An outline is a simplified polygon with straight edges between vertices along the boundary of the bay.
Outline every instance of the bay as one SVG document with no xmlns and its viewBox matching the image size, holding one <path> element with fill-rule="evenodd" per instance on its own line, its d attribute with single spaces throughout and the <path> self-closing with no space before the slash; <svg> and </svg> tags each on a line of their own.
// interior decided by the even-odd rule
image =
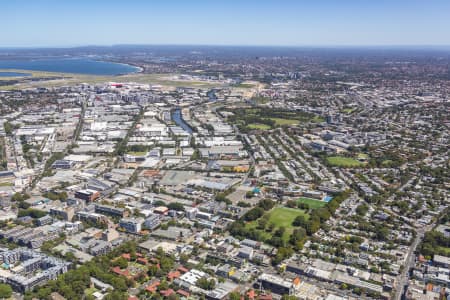
<svg viewBox="0 0 450 300">
<path fill-rule="evenodd" d="M 32 75 L 28 73 L 12 72 L 4 72 L 0 71 L 0 77 L 23 77 L 30 76 Z"/>
<path fill-rule="evenodd" d="M 83 58 L 54 58 L 50 59 L 22 60 L 0 60 L 0 69 L 28 70 L 33 71 L 41 71 L 65 73 L 72 73 L 90 75 L 114 75 L 134 73 L 139 71 L 139 68 L 130 65 Z"/>
</svg>

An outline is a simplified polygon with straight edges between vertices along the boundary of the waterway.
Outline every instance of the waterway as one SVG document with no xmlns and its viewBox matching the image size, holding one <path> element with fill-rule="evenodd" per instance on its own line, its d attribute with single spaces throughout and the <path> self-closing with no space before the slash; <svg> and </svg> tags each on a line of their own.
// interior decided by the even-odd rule
<svg viewBox="0 0 450 300">
<path fill-rule="evenodd" d="M 0 60 L 0 69 L 8 69 L 23 70 L 40 71 L 83 74 L 88 75 L 112 75 L 127 74 L 137 72 L 141 69 L 125 64 L 102 61 L 84 58 L 53 58 L 51 59 L 21 60 Z"/>
<path fill-rule="evenodd" d="M 4 72 L 0 71 L 0 77 L 25 77 L 30 76 L 32 75 L 28 73 L 12 72 Z"/>
<path fill-rule="evenodd" d="M 181 109 L 178 108 L 172 111 L 172 120 L 185 131 L 191 134 L 193 131 L 191 127 L 183 120 L 181 112 Z"/>
</svg>

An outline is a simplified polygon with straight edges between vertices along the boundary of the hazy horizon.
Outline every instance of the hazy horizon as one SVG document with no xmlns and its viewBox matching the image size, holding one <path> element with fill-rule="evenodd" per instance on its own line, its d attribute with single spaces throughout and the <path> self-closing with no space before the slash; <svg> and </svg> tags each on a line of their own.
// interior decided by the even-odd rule
<svg viewBox="0 0 450 300">
<path fill-rule="evenodd" d="M 339 1 L 325 0 L 313 1 L 275 0 L 219 1 L 195 0 L 143 1 L 139 0 L 123 1 L 112 0 L 108 1 L 67 1 L 45 0 L 37 1 L 17 0 L 0 3 L 0 25 L 8 30 L 3 30 L 0 48 L 71 48 L 89 45 L 94 46 L 110 46 L 119 44 L 134 45 L 194 45 L 217 46 L 271 46 L 294 47 L 352 47 L 445 46 L 450 45 L 450 2 L 444 0 L 422 1 L 418 0 L 376 1 L 363 1 L 353 0 Z"/>
<path fill-rule="evenodd" d="M 229 44 L 231 45 L 211 44 L 133 44 L 128 44 L 118 43 L 109 45 L 99 44 L 62 45 L 22 46 L 0 46 L 0 49 L 5 50 L 12 49 L 10 50 L 31 49 L 71 49 L 96 47 L 101 48 L 126 47 L 213 47 L 234 48 L 232 47 L 241 48 L 269 48 L 314 49 L 385 49 L 387 50 L 404 49 L 430 50 L 437 49 L 435 50 L 450 49 L 450 44 L 420 45 L 405 44 L 389 45 L 390 44 L 382 45 L 334 45 L 330 44 L 306 45 L 267 45 L 261 44 L 249 45 Z"/>
</svg>

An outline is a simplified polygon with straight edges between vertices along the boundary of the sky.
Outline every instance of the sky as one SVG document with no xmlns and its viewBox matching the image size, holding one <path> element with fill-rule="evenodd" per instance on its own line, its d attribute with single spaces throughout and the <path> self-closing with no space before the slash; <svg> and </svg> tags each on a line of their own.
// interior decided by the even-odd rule
<svg viewBox="0 0 450 300">
<path fill-rule="evenodd" d="M 450 45 L 450 0 L 120 0 L 0 0 L 0 47 L 61 47 L 91 45 L 137 44 L 214 45 L 262 45 L 285 46 L 347 46 Z"/>
</svg>

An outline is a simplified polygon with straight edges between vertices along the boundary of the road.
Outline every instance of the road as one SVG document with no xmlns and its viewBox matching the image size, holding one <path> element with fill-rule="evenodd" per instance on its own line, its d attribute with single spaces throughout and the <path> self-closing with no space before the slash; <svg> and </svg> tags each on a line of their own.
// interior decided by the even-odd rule
<svg viewBox="0 0 450 300">
<path fill-rule="evenodd" d="M 397 189 L 397 191 L 398 191 L 402 192 L 405 188 L 412 184 L 412 183 L 416 178 L 416 176 L 415 176 L 411 178 L 407 181 L 407 182 Z M 392 194 L 387 200 L 386 198 L 387 202 L 392 202 L 394 200 L 395 196 L 395 195 L 393 192 Z"/>
<path fill-rule="evenodd" d="M 408 282 L 409 276 L 409 270 L 414 266 L 415 262 L 415 251 L 417 247 L 422 240 L 424 236 L 425 232 L 426 232 L 432 229 L 433 225 L 428 225 L 428 226 L 420 228 L 417 233 L 417 235 L 409 249 L 403 271 L 402 272 L 397 279 L 398 279 L 396 292 L 393 300 L 400 300 L 406 288 Z"/>
<path fill-rule="evenodd" d="M 247 181 L 250 174 L 251 167 L 254 167 L 256 164 L 256 162 L 252 153 L 249 152 L 248 154 L 251 161 L 251 165 L 249 170 L 242 179 L 241 182 L 241 183 L 245 183 Z M 244 136 L 248 136 L 245 134 L 241 134 L 237 126 L 236 125 L 232 125 L 235 133 L 236 138 L 240 135 L 244 137 Z M 243 139 L 243 143 L 246 143 L 245 139 L 244 141 Z M 248 145 L 249 147 L 251 146 L 249 145 Z"/>
</svg>

